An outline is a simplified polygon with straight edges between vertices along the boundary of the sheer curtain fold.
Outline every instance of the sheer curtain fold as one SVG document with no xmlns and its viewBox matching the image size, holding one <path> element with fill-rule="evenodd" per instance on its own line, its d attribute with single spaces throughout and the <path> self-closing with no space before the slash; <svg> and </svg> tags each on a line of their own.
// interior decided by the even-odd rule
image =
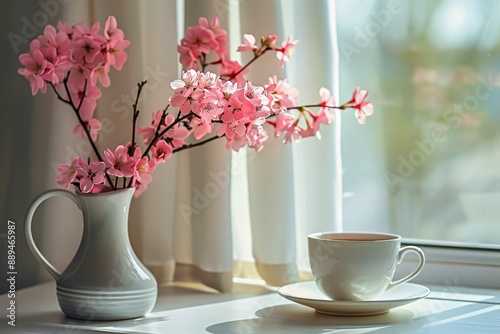
<svg viewBox="0 0 500 334">
<path fill-rule="evenodd" d="M 270 285 L 282 285 L 299 279 L 299 268 L 307 264 L 306 235 L 313 230 L 340 229 L 337 219 L 339 177 L 337 131 L 330 126 L 323 134 L 322 141 L 310 139 L 294 145 L 283 145 L 280 139 L 273 139 L 273 129 L 268 129 L 270 138 L 261 152 L 244 151 L 237 153 L 226 150 L 224 139 L 214 141 L 201 147 L 181 152 L 156 169 L 153 182 L 140 198 L 133 201 L 129 223 L 130 238 L 135 251 L 161 284 L 174 280 L 198 280 L 217 290 L 226 292 L 231 290 L 235 264 L 254 261 L 258 273 Z M 198 17 L 218 17 L 222 26 L 230 35 L 250 33 L 257 37 L 277 34 L 282 41 L 290 34 L 301 41 L 291 61 L 283 70 L 275 56 L 271 53 L 258 60 L 247 78 L 256 84 L 265 86 L 271 74 L 277 74 L 279 80 L 288 77 L 291 84 L 300 89 L 300 103 L 319 102 L 318 88 L 325 85 L 338 99 L 337 62 L 334 34 L 326 23 L 333 18 L 328 2 L 274 1 L 263 0 L 236 2 L 230 0 L 213 2 L 192 0 L 178 1 L 111 1 L 72 2 L 65 5 L 61 18 L 71 23 L 99 21 L 102 29 L 109 14 L 117 17 L 118 25 L 133 44 L 127 49 L 128 60 L 122 71 L 111 71 L 111 87 L 101 89 L 103 93 L 98 103 L 97 116 L 108 121 L 98 143 L 100 148 L 112 147 L 130 140 L 132 109 L 139 81 L 148 80 L 138 107 L 141 111 L 140 126 L 149 124 L 151 113 L 164 108 L 171 93 L 170 82 L 178 78 L 180 73 L 176 49 L 185 27 L 197 24 Z M 53 120 L 52 126 L 65 134 L 52 141 L 77 144 L 81 138 L 70 139 L 69 131 L 76 121 L 70 117 Z M 66 148 L 56 144 L 51 158 L 64 162 Z M 231 38 L 230 48 L 234 49 L 242 42 L 240 36 Z M 54 244 L 54 240 L 48 235 L 44 237 L 48 244 Z M 52 183 L 48 188 L 55 188 L 55 174 L 51 174 Z M 307 30 L 301 22 L 305 17 L 307 21 Z M 74 236 L 72 243 L 77 244 L 78 236 Z M 61 220 L 53 215 L 46 219 Z"/>
<path fill-rule="evenodd" d="M 265 147 L 248 165 L 248 179 L 250 199 L 250 208 L 253 242 L 253 253 L 259 273 L 269 284 L 282 285 L 299 279 L 298 264 L 301 269 L 308 268 L 306 241 L 307 234 L 320 230 L 339 230 L 341 225 L 340 219 L 341 201 L 341 162 L 338 152 L 340 143 L 338 133 L 339 129 L 330 126 L 322 130 L 323 140 L 308 139 L 292 145 L 283 145 L 280 140 L 270 140 Z M 299 41 L 290 63 L 285 66 L 286 72 L 279 69 L 276 60 L 271 57 L 260 61 L 256 66 L 257 74 L 249 78 L 262 84 L 266 82 L 270 73 L 277 73 L 279 79 L 287 77 L 291 85 L 300 89 L 299 103 L 304 104 L 319 100 L 318 90 L 322 86 L 327 87 L 332 91 L 332 95 L 338 100 L 338 83 L 337 74 L 338 54 L 336 50 L 334 15 L 327 2 L 318 2 L 306 3 L 302 1 L 280 2 L 257 1 L 250 3 L 241 3 L 241 13 L 242 31 L 249 31 L 258 36 L 264 36 L 275 33 L 284 38 L 291 35 Z M 255 25 L 255 19 L 259 15 L 265 24 Z M 260 10 L 263 6 L 269 9 L 263 13 Z M 306 26 L 298 22 L 307 22 Z"/>
<path fill-rule="evenodd" d="M 252 253 L 256 263 L 256 268 L 264 280 L 273 285 L 282 285 L 297 279 L 295 266 L 296 258 L 294 196 L 295 191 L 293 180 L 294 171 L 292 149 L 290 145 L 284 146 L 279 139 L 274 139 L 271 128 L 267 128 L 271 137 L 266 143 L 264 149 L 254 156 L 247 164 L 250 216 L 252 236 Z M 240 6 L 241 33 L 250 33 L 256 36 L 284 35 L 283 22 L 284 18 L 279 1 L 269 1 L 260 0 L 249 2 L 242 2 Z M 261 58 L 254 65 L 247 78 L 256 84 L 265 85 L 268 81 L 271 74 L 276 74 L 279 79 L 283 79 L 285 75 L 274 55 L 268 54 Z M 255 24 L 258 16 L 260 24 Z"/>
<path fill-rule="evenodd" d="M 188 256 L 184 256 L 185 260 L 194 265 L 193 272 L 197 278 L 207 285 L 223 292 L 230 291 L 232 283 L 233 262 L 230 211 L 230 183 L 231 153 L 224 148 L 224 143 L 219 140 L 185 152 L 185 163 L 189 164 L 189 169 L 180 169 L 179 174 L 185 173 L 184 177 L 179 175 L 182 180 L 189 180 L 183 183 L 179 182 L 178 187 L 181 188 L 183 202 L 178 202 L 177 209 L 181 211 L 178 217 L 176 228 L 183 229 L 191 245 Z M 209 20 L 220 13 L 223 8 L 223 16 L 219 17 L 222 29 L 228 29 L 229 9 L 229 1 L 219 1 L 217 7 L 211 2 L 204 2 L 193 0 L 185 0 L 184 5 L 185 26 L 198 25 L 198 17 L 205 17 Z M 176 240 L 182 244 L 185 240 Z"/>
<path fill-rule="evenodd" d="M 302 270 L 309 270 L 307 244 L 302 239 L 306 239 L 308 234 L 320 231 L 342 231 L 343 210 L 342 203 L 343 194 L 342 183 L 342 160 L 340 144 L 341 114 L 335 109 L 333 124 L 322 126 L 320 141 L 313 138 L 306 139 L 293 147 L 293 160 L 295 193 L 296 235 L 301 238 L 297 244 L 298 264 Z M 294 37 L 300 41 L 293 55 L 293 60 L 287 67 L 287 75 L 292 84 L 300 90 L 299 103 L 304 104 L 314 101 L 319 101 L 319 89 L 323 87 L 327 88 L 336 101 L 339 101 L 339 58 L 336 35 L 336 19 L 334 11 L 334 2 L 313 2 L 295 1 L 292 13 L 295 22 L 305 21 L 309 24 L 294 27 L 293 31 Z"/>
</svg>

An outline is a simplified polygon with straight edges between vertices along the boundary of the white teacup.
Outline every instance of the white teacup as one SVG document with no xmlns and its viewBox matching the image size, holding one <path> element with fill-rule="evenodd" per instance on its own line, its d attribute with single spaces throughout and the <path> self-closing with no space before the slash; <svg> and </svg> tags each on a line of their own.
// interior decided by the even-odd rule
<svg viewBox="0 0 500 334">
<path fill-rule="evenodd" d="M 379 298 L 384 292 L 412 279 L 420 273 L 424 265 L 425 259 L 424 253 L 420 248 L 413 246 L 401 247 L 401 239 L 399 235 L 383 233 L 347 233 L 321 232 L 308 235 L 309 260 L 316 284 L 323 293 L 336 300 L 367 300 Z M 409 252 L 415 252 L 420 260 L 416 269 L 410 274 L 403 278 L 396 281 L 392 281 L 397 264 L 401 262 L 404 255 Z"/>
</svg>

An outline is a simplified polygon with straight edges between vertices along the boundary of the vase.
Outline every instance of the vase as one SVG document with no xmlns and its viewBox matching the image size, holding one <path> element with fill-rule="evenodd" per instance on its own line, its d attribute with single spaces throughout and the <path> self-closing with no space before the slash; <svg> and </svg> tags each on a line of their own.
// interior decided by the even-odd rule
<svg viewBox="0 0 500 334">
<path fill-rule="evenodd" d="M 66 190 L 50 190 L 37 197 L 29 208 L 26 217 L 26 236 L 28 245 L 35 257 L 56 280 L 57 296 L 60 308 L 68 317 L 84 320 L 117 320 L 141 317 L 150 312 L 155 304 L 157 296 L 157 284 L 154 277 L 137 258 L 131 246 L 128 235 L 128 217 L 130 204 L 135 188 L 124 189 L 95 194 L 75 194 Z M 83 233 L 81 242 L 74 257 L 62 274 L 42 255 L 33 240 L 31 229 L 32 219 L 36 209 L 44 200 L 56 196 L 63 196 L 72 200 L 83 213 Z"/>
</svg>

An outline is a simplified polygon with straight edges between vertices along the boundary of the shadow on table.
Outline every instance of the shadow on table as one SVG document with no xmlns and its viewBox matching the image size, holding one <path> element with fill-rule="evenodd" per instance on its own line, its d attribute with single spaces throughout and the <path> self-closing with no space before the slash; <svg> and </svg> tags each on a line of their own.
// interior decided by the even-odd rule
<svg viewBox="0 0 500 334">
<path fill-rule="evenodd" d="M 407 323 L 413 320 L 414 315 L 411 311 L 404 309 L 394 309 L 385 314 L 375 316 L 349 317 L 330 316 L 317 313 L 309 308 L 300 305 L 290 304 L 284 304 L 261 309 L 256 312 L 256 318 L 232 321 L 215 324 L 206 328 L 207 332 L 214 333 L 284 333 L 291 334 L 295 333 L 305 334 L 322 333 L 329 330 L 340 329 L 367 328 L 380 327 L 402 323 Z"/>
<path fill-rule="evenodd" d="M 46 312 L 41 312 L 35 315 L 29 315 L 20 320 L 18 328 L 27 329 L 27 330 L 41 328 L 39 333 L 50 333 L 49 328 L 53 328 L 58 333 L 75 333 L 82 334 L 98 332 L 100 328 L 108 330 L 111 329 L 116 330 L 116 332 L 120 332 L 120 328 L 124 329 L 128 329 L 132 326 L 137 325 L 141 325 L 169 320 L 168 317 L 158 315 L 150 314 L 144 317 L 133 319 L 113 321 L 101 321 L 79 320 L 70 318 L 66 316 L 60 311 L 48 311 Z M 4 333 L 0 329 L 0 333 Z"/>
</svg>

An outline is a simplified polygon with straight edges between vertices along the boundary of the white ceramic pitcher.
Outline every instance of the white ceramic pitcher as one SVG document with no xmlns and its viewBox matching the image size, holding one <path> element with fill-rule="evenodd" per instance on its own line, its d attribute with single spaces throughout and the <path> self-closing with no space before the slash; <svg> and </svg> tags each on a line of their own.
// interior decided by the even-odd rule
<svg viewBox="0 0 500 334">
<path fill-rule="evenodd" d="M 77 194 L 64 190 L 50 190 L 42 194 L 31 204 L 26 217 L 26 234 L 28 245 L 36 258 L 56 280 L 58 301 L 61 309 L 68 317 L 85 320 L 115 320 L 135 318 L 143 316 L 150 312 L 155 304 L 157 296 L 157 283 L 153 276 L 137 258 L 130 244 L 128 234 L 128 214 L 134 188 L 119 190 L 95 194 Z M 32 219 L 36 209 L 44 200 L 56 196 L 63 196 L 72 200 L 83 213 L 83 236 L 79 247 L 74 257 L 62 274 L 42 255 L 34 242 L 31 231 Z"/>
</svg>

